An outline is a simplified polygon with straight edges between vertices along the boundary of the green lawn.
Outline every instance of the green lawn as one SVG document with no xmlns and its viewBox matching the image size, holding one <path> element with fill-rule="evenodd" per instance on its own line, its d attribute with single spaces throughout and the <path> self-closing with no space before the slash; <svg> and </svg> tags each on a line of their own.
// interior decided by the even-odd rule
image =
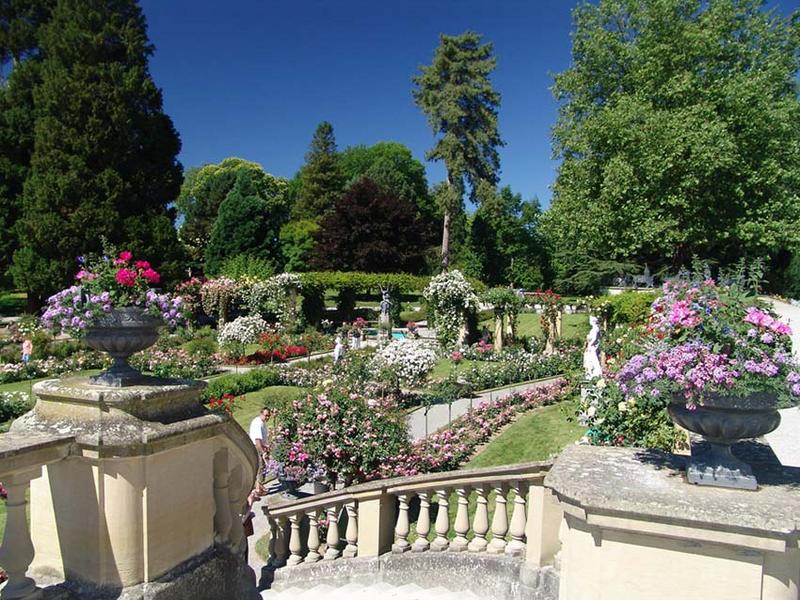
<svg viewBox="0 0 800 600">
<path fill-rule="evenodd" d="M 589 331 L 588 314 L 564 314 L 562 318 L 562 338 L 572 340 L 583 340 Z M 523 313 L 518 316 L 517 329 L 517 336 L 521 338 L 526 337 L 542 337 L 540 321 L 540 315 L 533 313 Z M 494 332 L 494 320 L 481 320 L 480 327 L 486 326 L 490 332 Z"/>
<path fill-rule="evenodd" d="M 566 401 L 539 409 L 524 415 L 493 440 L 466 465 L 466 469 L 512 464 L 531 461 L 544 460 L 561 451 L 564 447 L 580 438 L 586 429 L 573 420 L 569 420 L 575 413 L 577 404 L 573 401 Z"/>
<path fill-rule="evenodd" d="M 234 419 L 247 431 L 249 424 L 263 406 L 267 406 L 273 408 L 279 408 L 292 401 L 301 397 L 307 393 L 307 389 L 290 386 L 270 386 L 260 390 L 245 394 L 244 399 L 237 402 L 234 408 L 233 415 Z"/>
<path fill-rule="evenodd" d="M 433 379 L 446 378 L 454 371 L 457 373 L 473 364 L 477 364 L 479 361 L 463 360 L 457 365 L 454 365 L 449 358 L 440 358 L 437 363 L 432 372 L 430 373 L 429 378 Z"/>
</svg>

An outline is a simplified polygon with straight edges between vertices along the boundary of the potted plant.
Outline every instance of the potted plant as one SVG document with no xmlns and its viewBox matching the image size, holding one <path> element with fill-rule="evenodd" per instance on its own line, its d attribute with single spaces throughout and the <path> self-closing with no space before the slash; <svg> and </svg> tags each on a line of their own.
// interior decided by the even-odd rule
<svg viewBox="0 0 800 600">
<path fill-rule="evenodd" d="M 279 436 L 271 450 L 270 458 L 265 465 L 265 472 L 274 474 L 282 486 L 284 495 L 289 496 L 296 495 L 299 488 L 309 482 L 322 482 L 325 477 L 325 470 L 318 462 L 313 460 L 300 441 L 292 441 Z"/>
<path fill-rule="evenodd" d="M 708 443 L 708 449 L 698 455 L 693 452 L 687 468 L 688 480 L 692 483 L 749 489 L 756 489 L 757 483 L 750 467 L 731 453 L 731 445 L 739 440 L 759 437 L 772 431 L 781 423 L 777 408 L 800 396 L 800 373 L 791 356 L 791 330 L 754 297 L 748 295 L 738 287 L 719 285 L 711 278 L 700 281 L 675 280 L 664 283 L 663 295 L 653 303 L 647 329 L 647 350 L 628 359 L 615 378 L 627 402 L 635 404 L 639 398 L 660 396 L 669 400 L 668 411 L 673 420 L 686 429 L 702 436 Z"/>
<path fill-rule="evenodd" d="M 134 353 L 148 348 L 157 341 L 159 328 L 166 324 L 173 327 L 183 320 L 183 306 L 181 298 L 158 293 L 152 287 L 160 283 L 160 276 L 147 261 L 135 260 L 129 250 L 116 253 L 107 251 L 103 257 L 78 258 L 80 268 L 76 275 L 77 283 L 50 297 L 42 318 L 43 325 L 57 333 L 67 332 L 76 337 L 84 337 L 87 345 L 94 349 L 110 354 L 114 360 L 112 366 L 104 372 L 91 378 L 94 383 L 118 387 L 137 384 L 143 380 L 142 374 L 128 364 L 128 358 Z"/>
</svg>

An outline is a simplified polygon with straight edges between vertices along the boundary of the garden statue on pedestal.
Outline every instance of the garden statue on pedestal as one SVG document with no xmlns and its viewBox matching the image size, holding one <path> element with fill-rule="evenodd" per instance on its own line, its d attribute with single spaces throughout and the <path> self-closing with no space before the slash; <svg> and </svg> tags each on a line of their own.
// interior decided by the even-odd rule
<svg viewBox="0 0 800 600">
<path fill-rule="evenodd" d="M 382 299 L 380 305 L 379 327 L 381 331 L 385 332 L 386 337 L 390 337 L 391 327 L 391 318 L 389 312 L 392 303 L 390 299 L 390 294 L 388 289 L 381 288 Z"/>
<path fill-rule="evenodd" d="M 599 323 L 599 319 L 593 315 L 589 317 L 590 329 L 586 339 L 586 346 L 583 357 L 584 377 L 585 381 L 590 381 L 596 378 L 602 377 L 602 369 L 599 356 L 600 340 L 602 336 L 602 332 Z"/>
</svg>

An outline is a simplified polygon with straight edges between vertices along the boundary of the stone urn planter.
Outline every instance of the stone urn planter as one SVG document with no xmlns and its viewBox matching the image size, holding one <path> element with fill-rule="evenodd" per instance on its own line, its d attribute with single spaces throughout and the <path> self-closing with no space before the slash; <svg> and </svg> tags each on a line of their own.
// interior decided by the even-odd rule
<svg viewBox="0 0 800 600">
<path fill-rule="evenodd" d="M 753 490 L 757 489 L 757 481 L 750 466 L 732 454 L 731 445 L 741 440 L 760 437 L 776 429 L 780 422 L 776 396 L 769 393 L 755 393 L 743 398 L 730 397 L 719 394 L 712 394 L 704 398 L 703 405 L 699 405 L 693 410 L 687 409 L 683 396 L 674 396 L 667 410 L 674 422 L 691 432 L 701 435 L 709 445 L 709 449 L 699 454 L 693 452 L 687 467 L 687 478 L 690 483 Z"/>
<path fill-rule="evenodd" d="M 292 479 L 285 479 L 279 477 L 278 480 L 281 485 L 283 490 L 282 493 L 283 496 L 292 498 L 296 497 L 298 489 L 301 485 L 299 481 Z"/>
<path fill-rule="evenodd" d="M 113 359 L 113 365 L 101 374 L 89 378 L 95 384 L 120 387 L 142 383 L 146 378 L 142 373 L 128 364 L 128 357 L 151 346 L 158 340 L 158 328 L 164 324 L 162 320 L 148 314 L 140 307 L 113 308 L 109 314 L 97 319 L 87 330 L 85 340 L 87 345 L 96 350 L 108 353 Z"/>
</svg>

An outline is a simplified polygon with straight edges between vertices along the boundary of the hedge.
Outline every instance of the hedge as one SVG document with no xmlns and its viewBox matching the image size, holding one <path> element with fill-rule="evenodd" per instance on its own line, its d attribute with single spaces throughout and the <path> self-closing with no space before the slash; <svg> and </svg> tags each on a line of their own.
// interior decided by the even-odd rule
<svg viewBox="0 0 800 600">
<path fill-rule="evenodd" d="M 210 381 L 207 387 L 201 394 L 201 399 L 205 404 L 212 398 L 220 398 L 225 394 L 230 394 L 238 396 L 270 386 L 279 385 L 281 381 L 278 371 L 268 367 L 254 369 L 241 374 L 230 374 L 221 376 Z"/>
</svg>

